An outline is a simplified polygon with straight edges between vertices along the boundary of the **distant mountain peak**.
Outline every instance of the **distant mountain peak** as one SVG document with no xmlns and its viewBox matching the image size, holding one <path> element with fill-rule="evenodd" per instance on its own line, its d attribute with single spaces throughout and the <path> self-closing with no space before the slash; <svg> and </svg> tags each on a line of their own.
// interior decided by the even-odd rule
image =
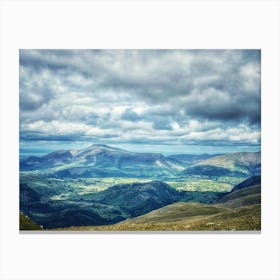
<svg viewBox="0 0 280 280">
<path fill-rule="evenodd" d="M 108 145 L 104 144 L 94 144 L 96 143 L 93 144 L 87 148 L 96 147 L 103 147 L 110 148 Z"/>
<path fill-rule="evenodd" d="M 126 151 L 116 147 L 114 147 L 104 144 L 92 144 L 92 145 L 81 150 L 99 149 L 103 149 L 101 148 L 108 150 L 113 150 L 124 151 Z"/>
</svg>

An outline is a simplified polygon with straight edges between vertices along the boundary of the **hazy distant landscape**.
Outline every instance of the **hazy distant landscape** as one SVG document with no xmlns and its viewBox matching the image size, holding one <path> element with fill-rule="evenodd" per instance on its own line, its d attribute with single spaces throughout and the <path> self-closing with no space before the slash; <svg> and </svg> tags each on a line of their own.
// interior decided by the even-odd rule
<svg viewBox="0 0 280 280">
<path fill-rule="evenodd" d="M 260 50 L 20 50 L 19 56 L 20 68 L 20 152 L 19 158 L 20 170 L 19 193 L 20 197 L 19 230 L 144 231 L 234 231 L 243 230 L 248 231 L 261 230 L 261 211 L 260 54 Z"/>
</svg>

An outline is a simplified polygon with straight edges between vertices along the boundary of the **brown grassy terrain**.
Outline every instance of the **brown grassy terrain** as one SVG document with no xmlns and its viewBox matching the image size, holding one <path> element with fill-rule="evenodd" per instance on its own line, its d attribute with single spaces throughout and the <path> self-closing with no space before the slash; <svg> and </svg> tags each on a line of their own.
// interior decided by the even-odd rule
<svg viewBox="0 0 280 280">
<path fill-rule="evenodd" d="M 26 216 L 22 213 L 21 212 L 19 216 L 20 230 L 42 230 L 42 227 L 33 221 L 28 217 Z"/>
<path fill-rule="evenodd" d="M 153 211 L 147 214 L 112 225 L 106 226 L 97 226 L 75 227 L 64 228 L 58 230 L 65 230 L 82 231 L 86 230 L 91 231 L 201 231 L 213 231 L 217 230 L 221 231 L 244 230 L 261 230 L 261 206 L 258 204 L 236 208 L 227 208 L 222 204 L 208 205 L 197 203 L 179 202 Z"/>
</svg>

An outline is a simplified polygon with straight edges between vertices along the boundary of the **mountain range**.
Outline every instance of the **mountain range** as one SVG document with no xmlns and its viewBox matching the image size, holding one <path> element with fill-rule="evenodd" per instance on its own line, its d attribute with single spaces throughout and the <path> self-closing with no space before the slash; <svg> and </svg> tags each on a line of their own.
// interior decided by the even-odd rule
<svg viewBox="0 0 280 280">
<path fill-rule="evenodd" d="M 112 230 L 138 230 L 146 229 L 151 230 L 172 229 L 208 229 L 207 223 L 223 224 L 226 229 L 235 228 L 247 229 L 246 219 L 251 221 L 250 227 L 255 229 L 260 227 L 260 214 L 261 191 L 260 183 L 261 163 L 260 152 L 250 153 L 246 152 L 218 155 L 192 155 L 184 154 L 165 156 L 159 153 L 138 153 L 104 145 L 95 145 L 79 150 L 59 150 L 41 157 L 32 156 L 20 162 L 20 220 L 23 228 L 38 228 L 50 229 L 91 226 L 97 229 Z M 228 220 L 227 224 L 223 223 L 222 219 Z"/>
<path fill-rule="evenodd" d="M 62 150 L 51 153 L 41 157 L 30 157 L 22 161 L 20 165 L 21 170 L 40 170 L 44 169 L 55 173 L 60 177 L 128 177 L 133 175 L 135 177 L 142 177 L 161 176 L 166 174 L 170 174 L 175 171 L 181 170 L 185 167 L 176 163 L 159 153 L 141 153 L 129 152 L 118 148 L 110 147 L 106 145 L 93 145 L 85 149 L 79 150 Z"/>
<path fill-rule="evenodd" d="M 87 148 L 79 150 L 61 150 L 39 157 L 32 156 L 20 162 L 20 167 L 21 171 L 43 170 L 53 173 L 56 177 L 71 178 L 112 177 L 133 177 L 137 178 L 141 177 L 159 179 L 164 179 L 171 176 L 193 176 L 198 175 L 211 177 L 216 176 L 234 176 L 247 177 L 260 174 L 260 153 L 240 153 L 221 155 L 177 155 L 167 156 L 157 153 L 140 153 L 132 152 L 104 145 L 99 145 L 95 144 Z"/>
</svg>

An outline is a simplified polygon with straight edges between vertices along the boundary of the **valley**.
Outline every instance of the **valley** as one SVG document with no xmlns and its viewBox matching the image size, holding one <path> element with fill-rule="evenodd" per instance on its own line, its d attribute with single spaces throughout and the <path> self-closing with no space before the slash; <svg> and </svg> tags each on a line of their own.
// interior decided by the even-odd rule
<svg viewBox="0 0 280 280">
<path fill-rule="evenodd" d="M 170 156 L 154 153 L 139 153 L 131 152 L 105 145 L 93 145 L 81 150 L 63 150 L 54 152 L 41 157 L 30 157 L 20 162 L 20 210 L 22 214 L 21 219 L 26 224 L 34 223 L 35 229 L 54 230 L 130 230 L 151 230 L 260 230 L 260 176 L 261 170 L 260 153 L 242 153 L 206 155 L 193 155 L 183 154 Z M 31 230 L 25 227 L 21 222 L 20 230 Z M 32 222 L 26 223 L 28 218 Z"/>
</svg>

